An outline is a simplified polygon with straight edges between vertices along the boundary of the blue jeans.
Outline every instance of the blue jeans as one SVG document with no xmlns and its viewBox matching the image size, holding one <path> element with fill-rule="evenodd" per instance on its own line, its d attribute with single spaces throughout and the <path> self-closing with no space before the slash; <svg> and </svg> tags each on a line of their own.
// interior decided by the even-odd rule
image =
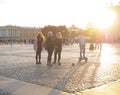
<svg viewBox="0 0 120 95">
<path fill-rule="evenodd" d="M 79 44 L 80 50 L 80 57 L 85 57 L 85 44 Z"/>
</svg>

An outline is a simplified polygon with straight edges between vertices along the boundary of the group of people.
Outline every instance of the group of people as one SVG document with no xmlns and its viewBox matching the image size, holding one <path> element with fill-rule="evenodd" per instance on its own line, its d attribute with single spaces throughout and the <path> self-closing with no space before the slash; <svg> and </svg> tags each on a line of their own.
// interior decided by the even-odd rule
<svg viewBox="0 0 120 95">
<path fill-rule="evenodd" d="M 36 52 L 36 64 L 41 64 L 41 52 L 44 47 L 46 49 L 48 54 L 47 59 L 47 65 L 49 66 L 53 66 L 51 65 L 58 63 L 56 64 L 61 65 L 61 61 L 60 63 L 61 58 L 62 46 L 63 42 L 63 38 L 61 32 L 57 32 L 55 35 L 55 37 L 53 36 L 53 32 L 51 31 L 49 31 L 46 36 L 46 37 L 41 33 L 43 32 L 39 32 L 35 39 L 34 44 L 34 49 Z M 82 33 L 81 31 L 80 35 L 77 36 L 76 40 L 79 44 L 80 52 L 80 58 L 86 58 L 85 51 L 85 43 L 86 43 L 85 39 L 86 39 L 83 31 Z M 97 37 L 95 44 L 95 47 L 92 42 L 90 45 L 90 48 L 88 49 L 93 50 L 95 49 L 93 48 L 97 49 L 101 49 L 102 47 L 100 38 Z M 52 62 L 52 56 L 54 52 L 54 60 L 52 64 L 51 60 Z"/>
<path fill-rule="evenodd" d="M 46 49 L 48 54 L 47 59 L 47 64 L 48 66 L 52 66 L 54 64 L 58 63 L 58 65 L 61 65 L 61 61 L 60 63 L 61 58 L 62 44 L 62 36 L 61 32 L 57 32 L 55 36 L 55 37 L 54 39 L 53 33 L 54 32 L 50 31 L 48 32 L 46 37 L 41 33 L 43 32 L 39 32 L 35 39 L 34 44 L 34 49 L 36 52 L 36 64 L 41 64 L 41 52 L 44 47 Z M 51 60 L 52 62 L 52 56 L 54 52 L 54 60 L 52 64 Z"/>
<path fill-rule="evenodd" d="M 98 50 L 100 49 L 101 51 L 102 47 L 102 41 L 100 36 L 97 36 L 96 38 L 95 45 L 95 49 L 99 49 Z"/>
</svg>

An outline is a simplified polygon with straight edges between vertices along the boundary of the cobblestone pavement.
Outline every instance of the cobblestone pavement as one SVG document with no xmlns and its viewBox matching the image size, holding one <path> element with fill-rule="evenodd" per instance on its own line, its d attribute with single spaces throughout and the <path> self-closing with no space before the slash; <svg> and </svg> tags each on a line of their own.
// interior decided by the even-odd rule
<svg viewBox="0 0 120 95">
<path fill-rule="evenodd" d="M 12 94 L 2 90 L 0 90 L 0 95 L 14 95 Z"/>
<path fill-rule="evenodd" d="M 63 91 L 72 93 L 79 92 L 84 91 L 82 90 L 89 89 L 95 87 L 112 82 L 117 80 L 120 79 L 120 58 L 119 60 L 120 54 L 120 45 L 118 44 L 103 44 L 103 47 L 101 51 L 99 50 L 89 51 L 88 46 L 90 45 L 87 45 L 86 51 L 86 55 L 88 58 L 88 62 L 84 62 L 84 60 L 79 63 L 78 62 L 79 52 L 79 48 L 77 44 L 75 44 L 71 46 L 65 46 L 63 47 L 62 56 L 62 65 L 55 65 L 50 68 L 48 68 L 46 64 L 47 52 L 43 49 L 42 56 L 42 61 L 41 59 L 42 64 L 36 65 L 35 62 L 35 52 L 33 49 L 32 45 L 13 45 L 12 47 L 8 45 L 0 45 L 0 76 L 2 76 L 20 80 L 23 81 L 32 83 L 49 87 L 55 88 Z M 73 62 L 76 65 L 72 66 Z"/>
</svg>

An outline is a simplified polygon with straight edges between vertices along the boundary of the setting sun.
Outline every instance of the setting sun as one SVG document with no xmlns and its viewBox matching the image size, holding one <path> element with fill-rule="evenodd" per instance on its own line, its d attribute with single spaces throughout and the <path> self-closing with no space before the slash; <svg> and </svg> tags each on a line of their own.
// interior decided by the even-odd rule
<svg viewBox="0 0 120 95">
<path fill-rule="evenodd" d="M 99 13 L 94 14 L 93 22 L 95 26 L 96 27 L 100 29 L 104 29 L 109 27 L 114 23 L 115 15 L 113 12 L 107 9 L 104 9 L 104 10 L 97 12 Z"/>
</svg>

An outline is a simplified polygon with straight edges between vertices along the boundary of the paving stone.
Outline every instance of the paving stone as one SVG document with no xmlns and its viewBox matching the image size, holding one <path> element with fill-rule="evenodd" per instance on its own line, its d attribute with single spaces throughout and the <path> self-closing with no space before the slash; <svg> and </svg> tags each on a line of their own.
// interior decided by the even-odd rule
<svg viewBox="0 0 120 95">
<path fill-rule="evenodd" d="M 86 55 L 88 58 L 88 62 L 80 61 L 82 62 L 78 63 L 79 52 L 79 48 L 77 43 L 72 46 L 65 46 L 63 47 L 62 56 L 62 61 L 61 59 L 62 64 L 61 66 L 57 65 L 52 66 L 50 69 L 46 66 L 47 52 L 43 49 L 42 56 L 42 64 L 36 65 L 35 62 L 35 51 L 33 50 L 32 45 L 14 45 L 11 47 L 7 45 L 6 46 L 2 45 L 0 45 L 0 76 L 3 76 L 23 81 L 28 82 L 35 84 L 42 85 L 49 87 L 55 88 L 63 91 L 72 93 L 73 92 L 75 93 L 83 91 L 83 90 L 92 88 L 115 81 L 119 79 L 120 79 L 120 58 L 119 60 L 120 55 L 119 46 L 117 45 L 103 44 L 103 47 L 101 52 L 98 50 L 93 51 L 89 51 L 88 46 L 87 44 Z M 105 49 L 107 46 L 108 51 Z M 74 66 L 72 66 L 72 63 L 74 63 Z"/>
</svg>

